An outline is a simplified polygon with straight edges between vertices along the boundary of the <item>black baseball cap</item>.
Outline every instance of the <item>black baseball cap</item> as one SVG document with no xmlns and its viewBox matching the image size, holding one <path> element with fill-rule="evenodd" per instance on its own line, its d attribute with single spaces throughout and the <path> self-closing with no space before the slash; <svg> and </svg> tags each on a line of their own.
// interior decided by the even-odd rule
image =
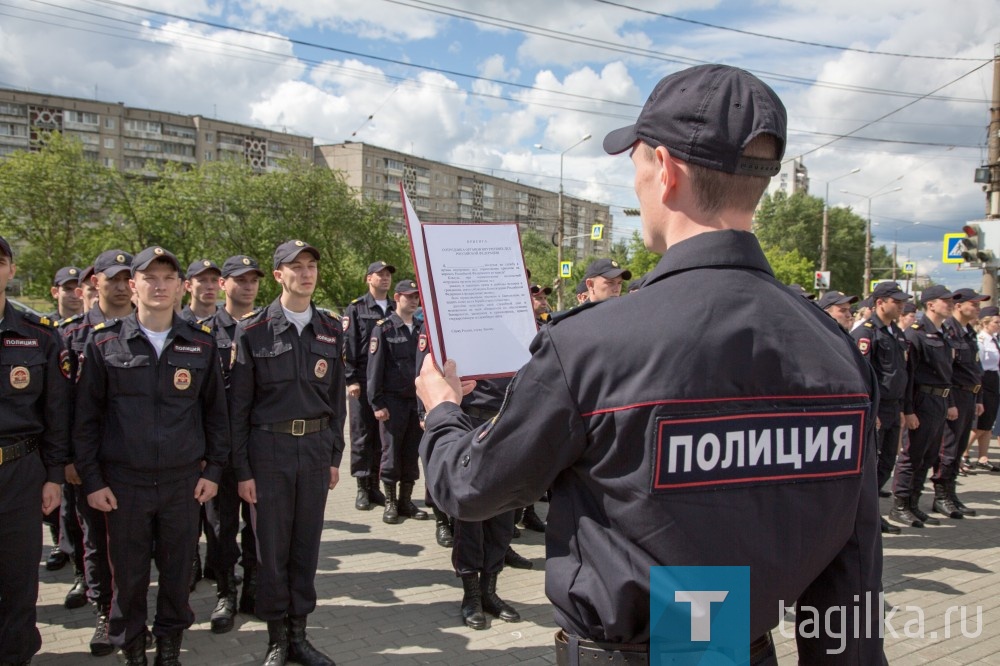
<svg viewBox="0 0 1000 666">
<path fill-rule="evenodd" d="M 835 305 L 853 304 L 859 301 L 858 296 L 852 295 L 847 295 L 842 292 L 836 291 L 828 291 L 816 302 L 822 310 Z"/>
<path fill-rule="evenodd" d="M 1000 308 L 993 306 L 982 307 L 979 314 L 980 318 L 985 317 L 992 316 L 996 316 L 1000 315 Z"/>
<path fill-rule="evenodd" d="M 93 274 L 103 273 L 109 278 L 123 271 L 130 271 L 134 258 L 131 254 L 119 249 L 112 249 L 101 253 L 95 260 L 93 268 Z"/>
<path fill-rule="evenodd" d="M 806 290 L 800 285 L 796 283 L 794 283 L 787 286 L 792 290 L 798 295 L 806 299 L 811 301 L 816 299 L 816 295 Z"/>
<path fill-rule="evenodd" d="M 961 288 L 963 289 L 958 289 L 953 292 L 953 298 L 956 303 L 976 301 L 981 302 L 990 300 L 990 296 L 978 293 L 974 290 L 969 288 Z"/>
<path fill-rule="evenodd" d="M 320 261 L 320 254 L 317 249 L 301 240 L 290 240 L 283 243 L 276 248 L 273 258 L 273 267 L 276 271 L 281 264 L 293 261 L 301 252 L 306 251 L 313 255 L 316 260 Z"/>
<path fill-rule="evenodd" d="M 226 259 L 223 265 L 221 273 L 223 278 L 238 276 L 251 272 L 255 272 L 263 277 L 264 273 L 260 268 L 258 262 L 249 256 L 243 255 L 236 255 Z"/>
<path fill-rule="evenodd" d="M 367 269 L 366 276 L 371 274 L 376 273 L 382 270 L 388 270 L 390 274 L 395 273 L 396 269 L 395 267 L 389 264 L 384 261 L 377 261 L 370 264 Z"/>
<path fill-rule="evenodd" d="M 9 258 L 13 260 L 14 256 L 10 245 L 6 239 L 0 236 L 0 251 Z"/>
<path fill-rule="evenodd" d="M 911 295 L 907 293 L 895 282 L 879 282 L 871 293 L 870 297 L 873 303 L 878 299 L 889 298 L 900 301 L 905 301 L 910 299 Z"/>
<path fill-rule="evenodd" d="M 604 258 L 595 260 L 587 267 L 584 279 L 589 279 L 595 277 L 600 276 L 610 279 L 621 277 L 625 280 L 630 280 L 632 275 L 629 270 L 621 268 L 617 261 L 609 258 Z"/>
<path fill-rule="evenodd" d="M 917 307 L 915 303 L 911 302 L 906 302 L 903 306 L 903 311 L 902 309 L 903 314 L 911 314 L 917 312 Z"/>
<path fill-rule="evenodd" d="M 922 291 L 921 296 L 921 303 L 927 303 L 932 300 L 941 299 L 952 299 L 955 295 L 947 289 L 944 285 L 934 285 Z"/>
<path fill-rule="evenodd" d="M 81 285 L 89 283 L 91 278 L 95 273 L 93 264 L 82 270 L 80 278 L 80 283 Z"/>
<path fill-rule="evenodd" d="M 410 294 L 419 292 L 415 281 L 407 279 L 398 281 L 394 289 L 394 294 Z"/>
<path fill-rule="evenodd" d="M 72 281 L 80 282 L 81 270 L 74 266 L 67 266 L 59 269 L 54 276 L 53 285 L 56 286 L 61 286 L 66 283 Z"/>
<path fill-rule="evenodd" d="M 676 157 L 686 162 L 727 173 L 771 177 L 779 173 L 786 143 L 787 117 L 785 107 L 774 91 L 755 76 L 743 70 L 726 65 L 710 64 L 692 67 L 666 76 L 654 88 L 634 124 L 613 131 L 606 136 L 603 143 L 604 151 L 613 155 L 627 151 L 638 139 L 654 147 L 664 146 Z M 742 156 L 749 141 L 762 134 L 774 135 L 779 143 L 778 159 L 772 160 Z"/>
<path fill-rule="evenodd" d="M 530 294 L 536 294 L 541 292 L 549 296 L 552 292 L 552 288 L 547 286 L 543 287 L 537 284 L 535 284 L 530 287 Z"/>
<path fill-rule="evenodd" d="M 182 271 L 181 265 L 175 255 L 159 246 L 154 246 L 145 249 L 138 253 L 133 259 L 131 267 L 131 273 L 133 276 L 138 272 L 144 271 L 148 268 L 150 264 L 157 260 L 164 260 L 171 264 L 176 270 L 179 275 Z"/>
<path fill-rule="evenodd" d="M 221 271 L 217 264 L 213 261 L 208 259 L 202 259 L 191 263 L 188 268 L 186 275 L 186 279 L 190 279 L 206 271 L 211 270 L 221 273 Z"/>
</svg>

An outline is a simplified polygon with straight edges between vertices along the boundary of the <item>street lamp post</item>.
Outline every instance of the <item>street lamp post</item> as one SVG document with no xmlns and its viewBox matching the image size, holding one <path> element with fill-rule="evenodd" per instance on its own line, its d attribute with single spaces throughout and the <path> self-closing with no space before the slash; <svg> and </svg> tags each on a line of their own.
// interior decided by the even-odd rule
<svg viewBox="0 0 1000 666">
<path fill-rule="evenodd" d="M 826 271 L 828 267 L 829 229 L 829 187 L 830 183 L 860 172 L 861 168 L 858 167 L 846 173 L 836 177 L 826 182 L 826 191 L 824 201 L 822 224 L 821 252 L 820 271 Z M 825 290 L 820 290 L 820 296 L 824 296 Z"/>
<path fill-rule="evenodd" d="M 561 270 L 563 258 L 564 221 L 563 208 L 564 183 L 563 178 L 564 157 L 566 153 L 593 137 L 589 132 L 575 143 L 560 152 L 559 192 L 558 197 L 557 249 L 557 263 Z M 560 274 L 557 290 L 557 310 L 563 310 L 563 281 Z M 535 149 L 545 150 L 549 150 L 541 144 L 535 144 Z"/>
<path fill-rule="evenodd" d="M 866 297 L 870 294 L 871 272 L 871 250 L 872 236 L 871 203 L 872 199 L 899 191 L 903 189 L 901 186 L 888 191 L 866 195 L 856 193 L 845 190 L 841 190 L 842 193 L 848 194 L 866 199 L 867 203 L 866 237 L 865 256 L 865 269 L 863 291 L 863 296 Z"/>
</svg>

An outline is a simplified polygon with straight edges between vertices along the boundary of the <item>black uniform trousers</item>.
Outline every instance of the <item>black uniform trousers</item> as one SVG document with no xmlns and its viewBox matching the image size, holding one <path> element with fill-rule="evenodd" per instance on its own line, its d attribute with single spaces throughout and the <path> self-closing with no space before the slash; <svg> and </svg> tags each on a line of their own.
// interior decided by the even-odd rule
<svg viewBox="0 0 1000 666">
<path fill-rule="evenodd" d="M 972 427 L 976 420 L 976 393 L 960 388 L 952 388 L 952 395 L 958 411 L 957 419 L 947 422 L 940 448 L 939 460 L 934 466 L 935 472 L 931 479 L 936 483 L 941 482 L 945 483 L 955 480 L 958 474 L 962 455 L 967 447 Z"/>
<path fill-rule="evenodd" d="M 508 511 L 483 521 L 466 521 L 455 519 L 453 527 L 453 540 L 452 561 L 457 576 L 477 573 L 491 574 L 500 572 L 504 565 L 504 557 L 513 537 L 515 525 L 515 511 Z M 487 421 L 479 419 L 472 418 L 476 428 Z"/>
<path fill-rule="evenodd" d="M 207 565 L 220 576 L 232 570 L 240 559 L 241 553 L 244 567 L 253 567 L 256 562 L 256 547 L 249 505 L 240 499 L 235 471 L 230 466 L 223 471 L 217 495 L 205 505 L 205 518 L 209 528 L 206 532 L 207 552 Z M 241 513 L 245 523 L 241 533 L 240 529 Z M 239 545 L 237 541 L 238 534 L 241 539 Z"/>
<path fill-rule="evenodd" d="M 939 455 L 942 435 L 945 427 L 948 405 L 947 398 L 921 392 L 917 392 L 914 398 L 914 414 L 918 417 L 920 424 L 918 428 L 909 431 L 909 442 L 905 443 L 897 459 L 893 491 L 895 496 L 908 498 L 912 495 L 921 493 L 929 470 L 934 466 Z"/>
<path fill-rule="evenodd" d="M 360 382 L 360 398 L 348 397 L 351 444 L 350 470 L 353 477 L 378 477 L 382 450 L 382 445 L 380 439 L 380 424 L 375 418 L 374 413 L 367 396 L 367 386 L 365 382 Z"/>
<path fill-rule="evenodd" d="M 20 663 L 31 658 L 41 648 L 41 638 L 36 626 L 36 606 L 39 584 L 39 566 L 42 550 L 41 525 L 42 521 L 41 500 L 46 474 L 38 452 L 0 465 L 0 662 Z"/>
<path fill-rule="evenodd" d="M 397 398 L 386 394 L 385 399 L 389 414 L 389 419 L 379 424 L 381 439 L 381 464 L 380 475 L 383 481 L 390 483 L 405 482 L 415 482 L 419 477 L 419 446 L 423 431 L 420 427 L 417 406 L 415 398 Z"/>
<path fill-rule="evenodd" d="M 110 605 L 112 597 L 112 580 L 108 549 L 107 514 L 93 508 L 88 504 L 86 495 L 81 486 L 69 486 L 76 497 L 76 509 L 83 535 L 84 561 L 84 573 L 88 589 L 87 594 L 89 601 L 100 606 Z"/>
<path fill-rule="evenodd" d="M 82 573 L 84 569 L 84 551 L 82 527 L 78 517 L 78 496 L 72 484 L 66 483 L 62 485 L 62 501 L 59 511 L 60 541 L 59 546 L 61 551 L 69 555 L 73 561 L 75 573 Z"/>
<path fill-rule="evenodd" d="M 252 429 L 248 444 L 248 454 L 256 485 L 257 501 L 252 513 L 257 543 L 258 569 L 255 613 L 263 621 L 279 620 L 287 616 L 306 616 L 316 608 L 315 578 L 324 520 L 324 509 L 329 490 L 330 470 L 331 430 L 323 431 L 299 437 Z"/>
<path fill-rule="evenodd" d="M 900 417 L 901 405 L 898 401 L 891 401 L 886 403 L 880 403 L 878 415 L 880 427 L 877 433 L 877 478 L 878 488 L 881 489 L 891 477 L 895 466 L 899 443 L 899 438 L 901 427 L 901 421 Z"/>
<path fill-rule="evenodd" d="M 107 513 L 110 558 L 113 576 L 113 594 L 109 626 L 109 637 L 113 645 L 122 648 L 145 633 L 147 614 L 147 596 L 150 579 L 152 551 L 158 571 L 158 587 L 155 617 L 152 632 L 156 637 L 169 636 L 189 628 L 195 619 L 189 604 L 189 585 L 196 535 L 199 528 L 200 506 L 193 496 L 199 476 L 193 475 L 188 478 L 151 485 L 135 485 L 111 482 L 109 486 L 117 499 L 118 508 Z"/>
</svg>

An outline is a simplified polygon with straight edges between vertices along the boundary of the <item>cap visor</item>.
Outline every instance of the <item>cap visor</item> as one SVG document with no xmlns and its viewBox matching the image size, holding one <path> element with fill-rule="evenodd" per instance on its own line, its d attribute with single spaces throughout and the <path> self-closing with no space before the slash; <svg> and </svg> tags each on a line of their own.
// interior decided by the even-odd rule
<svg viewBox="0 0 1000 666">
<path fill-rule="evenodd" d="M 256 272 L 259 276 L 263 277 L 265 275 L 263 271 L 257 268 L 251 266 L 247 266 L 232 270 L 222 275 L 223 278 L 239 276 L 243 275 L 250 272 Z"/>
<path fill-rule="evenodd" d="M 127 272 L 131 270 L 131 265 L 119 265 L 113 265 L 101 271 L 97 271 L 91 275 L 98 273 L 103 273 L 106 277 L 110 278 L 116 275 L 121 272 Z"/>
<path fill-rule="evenodd" d="M 611 155 L 617 155 L 631 148 L 637 139 L 635 124 L 629 126 L 620 128 L 607 134 L 603 141 L 603 148 L 605 152 Z"/>
</svg>

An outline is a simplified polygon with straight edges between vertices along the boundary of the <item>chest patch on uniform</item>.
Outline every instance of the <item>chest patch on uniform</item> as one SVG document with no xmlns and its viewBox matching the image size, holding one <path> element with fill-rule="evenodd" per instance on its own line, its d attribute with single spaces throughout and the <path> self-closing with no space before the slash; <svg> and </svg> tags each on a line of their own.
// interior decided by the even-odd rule
<svg viewBox="0 0 1000 666">
<path fill-rule="evenodd" d="M 373 337 L 370 339 L 369 350 L 369 354 L 375 354 L 378 349 L 379 343 L 377 337 Z"/>
<path fill-rule="evenodd" d="M 343 316 L 341 320 L 342 328 L 345 332 L 349 329 L 350 325 L 350 317 L 348 316 Z"/>
<path fill-rule="evenodd" d="M 425 334 L 421 334 L 418 339 L 418 351 L 423 352 L 427 349 L 427 337 Z"/>
<path fill-rule="evenodd" d="M 821 411 L 780 413 L 747 413 L 699 418 L 661 418 L 656 421 L 653 436 L 651 493 L 657 494 L 675 491 L 716 490 L 722 488 L 781 483 L 860 475 L 866 410 L 859 407 L 825 409 Z"/>
<path fill-rule="evenodd" d="M 202 353 L 202 348 L 198 345 L 184 345 L 176 344 L 173 346 L 173 350 L 184 353 L 194 353 L 198 354 Z"/>
<path fill-rule="evenodd" d="M 317 378 L 323 378 L 327 374 L 329 365 L 325 359 L 319 359 L 316 363 L 314 367 L 314 372 Z"/>
<path fill-rule="evenodd" d="M 330 336 L 322 334 L 316 334 L 316 340 L 328 344 L 337 344 L 337 338 L 333 336 Z"/>
<path fill-rule="evenodd" d="M 870 348 L 870 339 L 866 338 L 860 338 L 858 341 L 858 347 L 862 355 L 868 355 Z"/>
<path fill-rule="evenodd" d="M 59 364 L 60 370 L 65 379 L 70 379 L 72 370 L 72 366 L 70 352 L 69 350 L 61 350 L 59 358 Z"/>
<path fill-rule="evenodd" d="M 11 387 L 15 389 L 20 390 L 27 388 L 30 384 L 31 378 L 30 372 L 27 367 L 21 366 L 16 366 L 11 369 L 9 378 Z"/>
<path fill-rule="evenodd" d="M 4 347 L 11 348 L 38 348 L 40 345 L 39 340 L 31 338 L 4 338 L 3 343 Z"/>
<path fill-rule="evenodd" d="M 175 388 L 182 391 L 189 389 L 191 385 L 192 377 L 190 370 L 183 368 L 179 368 L 174 372 L 173 383 Z"/>
</svg>

